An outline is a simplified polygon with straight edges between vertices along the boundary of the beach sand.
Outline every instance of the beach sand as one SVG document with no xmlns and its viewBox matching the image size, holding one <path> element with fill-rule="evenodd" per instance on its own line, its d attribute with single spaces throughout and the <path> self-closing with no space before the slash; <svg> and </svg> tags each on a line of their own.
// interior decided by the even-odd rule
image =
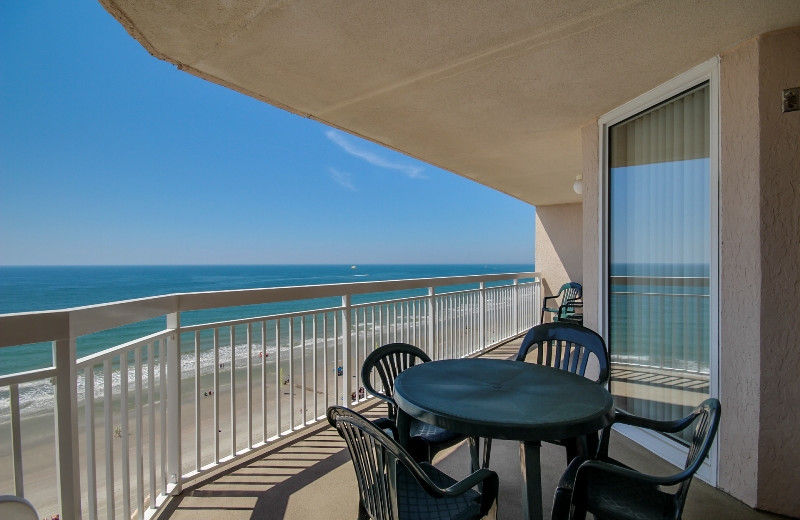
<svg viewBox="0 0 800 520">
<path fill-rule="evenodd" d="M 296 355 L 293 380 L 276 388 L 274 355 L 267 358 L 266 375 L 267 396 L 266 409 L 267 431 L 263 432 L 260 358 L 255 350 L 252 369 L 252 443 L 256 445 L 291 430 L 324 417 L 327 406 L 345 402 L 341 398 L 342 377 L 335 375 L 338 362 L 330 346 L 327 365 L 323 366 L 323 353 L 318 350 L 316 379 L 317 391 L 314 395 L 314 373 L 311 353 L 308 348 L 305 369 L 305 407 L 303 403 L 303 390 L 300 354 Z M 58 514 L 54 418 L 53 413 L 22 417 L 21 423 L 25 495 L 35 506 L 41 518 Z M 219 459 L 228 459 L 232 456 L 231 437 L 232 429 L 230 371 L 228 362 L 221 371 L 214 394 L 202 395 L 215 389 L 213 374 L 201 375 L 201 393 L 197 398 L 200 410 L 201 454 L 200 465 L 206 473 L 214 460 L 214 434 L 219 438 Z M 96 492 L 99 516 L 106 517 L 106 429 L 111 428 L 115 497 L 115 517 L 122 518 L 122 444 L 120 398 L 117 393 L 114 397 L 112 424 L 105 425 L 102 397 L 95 400 L 94 428 L 97 478 Z M 196 470 L 195 413 L 195 385 L 193 376 L 181 380 L 181 422 L 183 475 Z M 236 452 L 248 449 L 247 368 L 236 368 Z M 142 388 L 143 411 L 142 434 L 143 495 L 146 508 L 149 504 L 150 486 L 150 467 L 149 406 L 147 402 L 147 388 Z M 10 432 L 10 425 L 0 423 L 0 464 L 9 470 L 0 473 L 0 493 L 14 493 Z M 128 465 L 131 487 L 130 507 L 133 512 L 137 508 L 134 403 L 133 391 L 129 391 L 128 436 Z M 161 420 L 158 381 L 154 387 L 154 411 L 155 483 L 156 495 L 165 487 L 161 473 Z M 80 400 L 78 420 L 82 502 L 82 512 L 87 515 L 86 438 L 84 406 Z M 283 377 L 288 377 L 288 353 L 282 352 Z M 280 399 L 280 425 L 277 424 L 276 401 Z M 352 389 L 357 389 L 359 385 L 356 374 L 352 374 Z M 216 399 L 219 422 L 215 429 L 214 408 Z M 328 397 L 325 401 L 325 376 L 327 370 Z M 363 349 L 358 358 L 363 360 Z M 353 366 L 358 366 L 354 355 Z M 337 397 L 336 384 L 340 389 Z"/>
</svg>

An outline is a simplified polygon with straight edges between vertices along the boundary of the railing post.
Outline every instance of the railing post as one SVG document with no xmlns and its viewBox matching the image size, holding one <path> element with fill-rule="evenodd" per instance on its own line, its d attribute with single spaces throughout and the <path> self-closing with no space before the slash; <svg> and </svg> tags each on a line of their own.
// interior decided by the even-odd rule
<svg viewBox="0 0 800 520">
<path fill-rule="evenodd" d="M 518 278 L 513 280 L 512 295 L 512 336 L 519 332 L 519 295 L 518 297 L 519 289 L 519 282 Z"/>
<path fill-rule="evenodd" d="M 168 430 L 166 439 L 168 451 L 167 469 L 169 478 L 167 493 L 175 496 L 181 493 L 182 457 L 181 434 L 181 394 L 180 331 L 180 313 L 167 313 L 167 328 L 173 331 L 167 338 L 167 411 Z"/>
<path fill-rule="evenodd" d="M 544 307 L 543 296 L 543 289 L 542 291 L 543 283 L 543 279 L 540 275 L 537 282 L 535 289 L 535 296 L 534 300 L 538 306 L 534 311 L 534 316 L 538 316 L 539 318 L 538 322 L 534 323 L 534 325 L 538 325 L 542 323 L 540 311 Z"/>
<path fill-rule="evenodd" d="M 486 347 L 486 311 L 487 313 L 486 305 L 485 282 L 479 282 L 479 303 L 480 307 L 479 316 L 480 321 L 479 326 L 479 330 L 480 350 L 484 350 Z"/>
<path fill-rule="evenodd" d="M 349 404 L 353 403 L 351 397 L 353 389 L 351 373 L 352 340 L 350 323 L 351 305 L 351 296 L 348 294 L 342 297 L 342 325 L 343 347 L 343 401 Z"/>
<path fill-rule="evenodd" d="M 55 441 L 57 464 L 57 482 L 62 520 L 81 519 L 81 503 L 79 462 L 77 393 L 76 352 L 76 340 L 71 338 L 53 341 L 53 357 L 56 370 L 55 401 Z"/>
<path fill-rule="evenodd" d="M 438 336 L 437 315 L 435 306 L 436 298 L 435 299 L 436 294 L 435 287 L 428 287 L 428 320 L 429 322 L 427 343 L 428 341 L 428 352 L 432 360 L 433 359 L 437 359 L 436 343 L 438 340 Z"/>
</svg>

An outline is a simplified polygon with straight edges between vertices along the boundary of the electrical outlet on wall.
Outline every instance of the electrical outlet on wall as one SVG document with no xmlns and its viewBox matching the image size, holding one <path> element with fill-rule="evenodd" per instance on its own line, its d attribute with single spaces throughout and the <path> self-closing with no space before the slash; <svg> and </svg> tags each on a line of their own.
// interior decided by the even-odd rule
<svg viewBox="0 0 800 520">
<path fill-rule="evenodd" d="M 789 112 L 800 110 L 800 87 L 796 87 L 792 88 L 783 90 L 783 97 L 782 110 L 784 113 Z"/>
</svg>

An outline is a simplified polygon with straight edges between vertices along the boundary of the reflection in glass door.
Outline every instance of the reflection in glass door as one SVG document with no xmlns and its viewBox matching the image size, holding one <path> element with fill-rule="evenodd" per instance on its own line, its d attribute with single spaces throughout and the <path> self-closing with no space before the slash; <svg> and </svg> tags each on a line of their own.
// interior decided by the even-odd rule
<svg viewBox="0 0 800 520">
<path fill-rule="evenodd" d="M 612 391 L 618 408 L 649 418 L 664 420 L 681 417 L 710 395 L 710 275 L 711 271 L 710 142 L 709 86 L 707 82 L 608 128 L 608 161 L 609 347 L 612 365 Z"/>
</svg>

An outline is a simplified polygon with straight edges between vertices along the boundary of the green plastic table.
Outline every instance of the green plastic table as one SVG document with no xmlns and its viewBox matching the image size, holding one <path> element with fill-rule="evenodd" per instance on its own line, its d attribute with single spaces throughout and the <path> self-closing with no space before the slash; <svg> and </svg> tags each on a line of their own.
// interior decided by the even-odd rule
<svg viewBox="0 0 800 520">
<path fill-rule="evenodd" d="M 540 520 L 542 515 L 541 474 L 539 453 L 541 441 L 571 438 L 597 431 L 612 423 L 614 415 L 613 399 L 605 388 L 584 377 L 549 367 L 518 361 L 472 358 L 424 363 L 408 368 L 395 379 L 394 397 L 399 409 L 397 418 L 401 445 L 408 442 L 408 425 L 412 417 L 469 436 L 520 441 L 521 472 L 523 477 L 523 506 L 526 518 Z"/>
</svg>

